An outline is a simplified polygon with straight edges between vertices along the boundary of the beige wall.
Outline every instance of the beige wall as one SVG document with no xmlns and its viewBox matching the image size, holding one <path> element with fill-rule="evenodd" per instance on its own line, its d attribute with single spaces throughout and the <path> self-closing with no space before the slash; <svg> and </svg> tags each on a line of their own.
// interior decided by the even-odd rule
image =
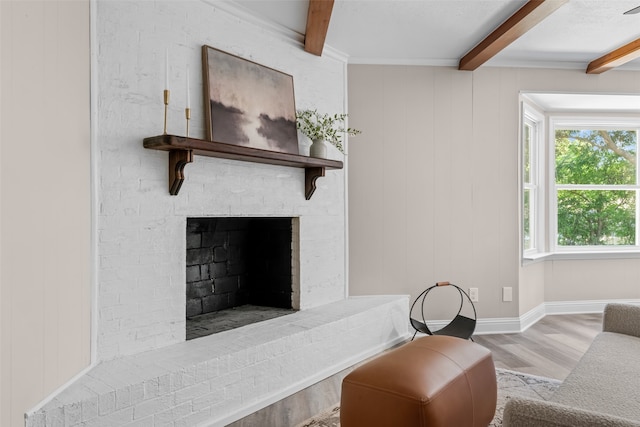
<svg viewBox="0 0 640 427">
<path fill-rule="evenodd" d="M 349 141 L 349 225 L 350 291 L 351 295 L 409 293 L 414 298 L 421 290 L 437 281 L 448 280 L 462 286 L 479 288 L 478 316 L 486 318 L 517 317 L 548 300 L 614 299 L 638 297 L 638 260 L 589 261 L 555 261 L 520 267 L 518 236 L 518 97 L 520 91 L 640 92 L 640 72 L 611 71 L 597 76 L 587 75 L 581 70 L 524 69 L 484 67 L 471 73 L 445 67 L 350 65 L 349 70 L 349 103 L 350 125 L 363 130 L 363 134 Z M 514 287 L 513 303 L 501 302 L 501 290 L 505 285 Z M 616 285 L 603 288 L 602 284 L 606 277 L 616 278 Z"/>
<path fill-rule="evenodd" d="M 551 261 L 546 262 L 546 277 L 544 282 L 545 296 L 546 301 L 604 300 L 613 298 L 628 299 L 640 299 L 640 259 L 622 259 L 620 260 L 601 260 L 581 261 L 573 260 Z"/>
<path fill-rule="evenodd" d="M 523 314 L 534 309 L 546 301 L 545 288 L 545 278 L 548 271 L 547 262 L 538 262 L 527 266 L 520 269 L 518 292 L 519 314 Z"/>
<path fill-rule="evenodd" d="M 0 135 L 0 304 L 1 308 L 0 341 L 1 374 L 0 389 L 0 426 L 24 425 L 22 414 L 90 363 L 90 110 L 89 1 L 71 1 L 0 1 L 1 36 Z"/>
</svg>

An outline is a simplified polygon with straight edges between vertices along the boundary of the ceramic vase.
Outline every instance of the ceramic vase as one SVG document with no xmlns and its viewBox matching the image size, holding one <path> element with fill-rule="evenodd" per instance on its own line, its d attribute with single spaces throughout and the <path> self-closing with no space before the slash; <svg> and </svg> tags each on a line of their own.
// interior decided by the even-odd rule
<svg viewBox="0 0 640 427">
<path fill-rule="evenodd" d="M 322 158 L 326 158 L 327 154 L 327 146 L 325 140 L 321 139 L 314 139 L 310 147 L 310 155 L 311 157 Z"/>
</svg>

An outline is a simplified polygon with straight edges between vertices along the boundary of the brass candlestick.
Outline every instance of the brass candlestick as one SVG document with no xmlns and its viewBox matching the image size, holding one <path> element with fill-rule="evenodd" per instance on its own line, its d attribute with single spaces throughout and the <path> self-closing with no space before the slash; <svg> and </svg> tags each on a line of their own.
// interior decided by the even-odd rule
<svg viewBox="0 0 640 427">
<path fill-rule="evenodd" d="M 188 139 L 189 135 L 189 124 L 191 116 L 191 112 L 189 107 L 185 108 L 186 127 L 186 136 Z"/>
<path fill-rule="evenodd" d="M 167 132 L 167 121 L 168 107 L 170 99 L 170 90 L 166 89 L 164 91 L 164 106 L 165 104 L 164 113 L 164 133 L 166 136 Z"/>
</svg>

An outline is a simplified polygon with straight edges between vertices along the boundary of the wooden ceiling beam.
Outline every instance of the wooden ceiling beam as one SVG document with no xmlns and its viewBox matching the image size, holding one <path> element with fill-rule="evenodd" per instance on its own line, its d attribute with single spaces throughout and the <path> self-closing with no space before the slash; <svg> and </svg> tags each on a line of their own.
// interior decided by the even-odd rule
<svg viewBox="0 0 640 427">
<path fill-rule="evenodd" d="M 475 47 L 460 60 L 458 69 L 472 71 L 476 69 L 510 44 L 528 31 L 568 1 L 569 0 L 529 0 L 526 4 L 509 18 Z"/>
<path fill-rule="evenodd" d="M 601 57 L 589 63 L 586 72 L 588 74 L 599 74 L 611 69 L 617 67 L 635 59 L 640 58 L 640 38 L 608 53 Z"/>
<path fill-rule="evenodd" d="M 310 0 L 309 4 L 306 27 L 304 50 L 317 56 L 321 56 L 323 49 L 330 21 L 334 0 Z"/>
</svg>

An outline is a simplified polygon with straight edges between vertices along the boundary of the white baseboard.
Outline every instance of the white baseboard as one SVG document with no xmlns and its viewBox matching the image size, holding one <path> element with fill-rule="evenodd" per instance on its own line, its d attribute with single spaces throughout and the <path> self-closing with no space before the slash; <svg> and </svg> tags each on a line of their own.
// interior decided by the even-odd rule
<svg viewBox="0 0 640 427">
<path fill-rule="evenodd" d="M 544 317 L 547 313 L 543 303 L 519 317 L 511 318 L 500 318 L 478 319 L 476 329 L 476 335 L 507 333 L 519 333 L 524 331 Z"/>
<path fill-rule="evenodd" d="M 614 300 L 600 300 L 566 301 L 548 302 L 541 304 L 518 317 L 506 318 L 478 318 L 476 324 L 476 329 L 474 335 L 479 335 L 509 333 L 519 333 L 523 332 L 547 315 L 592 313 L 603 313 L 605 306 L 609 303 L 623 303 L 636 305 L 640 305 L 640 299 L 618 299 Z M 433 330 L 438 330 L 447 325 L 450 321 L 438 320 L 433 321 L 429 321 L 429 328 Z"/>
<path fill-rule="evenodd" d="M 566 314 L 589 313 L 603 313 L 605 306 L 609 303 L 622 303 L 636 305 L 640 305 L 640 299 L 626 299 L 620 300 L 600 300 L 578 301 L 546 302 L 545 305 L 546 314 L 550 315 L 555 314 Z"/>
</svg>

